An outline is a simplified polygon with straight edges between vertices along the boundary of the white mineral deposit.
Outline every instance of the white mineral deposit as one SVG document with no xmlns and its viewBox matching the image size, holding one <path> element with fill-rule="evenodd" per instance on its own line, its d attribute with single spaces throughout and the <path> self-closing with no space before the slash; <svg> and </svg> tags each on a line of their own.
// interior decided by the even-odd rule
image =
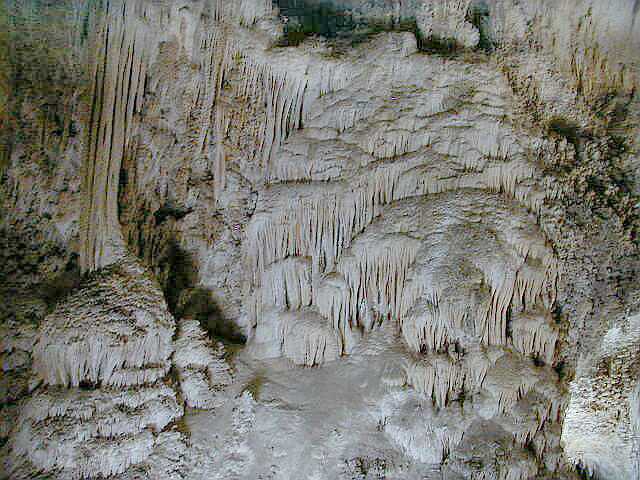
<svg viewBox="0 0 640 480">
<path fill-rule="evenodd" d="M 5 0 L 0 7 L 0 479 L 239 480 L 639 480 L 640 473 L 640 9 L 635 0 Z"/>
</svg>

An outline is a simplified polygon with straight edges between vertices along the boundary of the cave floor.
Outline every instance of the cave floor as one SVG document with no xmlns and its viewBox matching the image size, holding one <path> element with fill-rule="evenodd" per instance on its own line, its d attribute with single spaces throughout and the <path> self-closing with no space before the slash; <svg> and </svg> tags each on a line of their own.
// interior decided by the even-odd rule
<svg viewBox="0 0 640 480">
<path fill-rule="evenodd" d="M 385 411 L 385 399 L 393 395 L 397 400 L 422 402 L 416 391 L 406 387 L 388 385 L 407 355 L 398 336 L 389 331 L 392 327 L 382 326 L 363 338 L 351 355 L 318 366 L 301 368 L 284 359 L 254 360 L 242 349 L 234 357 L 236 376 L 234 384 L 227 391 L 229 398 L 225 405 L 214 411 L 192 410 L 186 413 L 184 421 L 189 431 L 191 445 L 206 445 L 209 452 L 225 452 L 228 478 L 310 478 L 380 478 L 433 478 L 427 472 L 437 473 L 437 467 L 410 460 L 391 442 L 383 430 L 383 422 L 393 411 Z M 235 458 L 235 472 L 230 466 Z"/>
</svg>

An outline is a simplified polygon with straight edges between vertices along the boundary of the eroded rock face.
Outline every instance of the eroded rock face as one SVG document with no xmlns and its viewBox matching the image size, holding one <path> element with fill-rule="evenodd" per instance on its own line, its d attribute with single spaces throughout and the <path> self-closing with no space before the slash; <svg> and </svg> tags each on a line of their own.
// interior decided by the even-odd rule
<svg viewBox="0 0 640 480">
<path fill-rule="evenodd" d="M 173 3 L 121 0 L 108 5 L 68 3 L 11 6 L 11 65 L 0 72 L 0 100 L 8 88 L 9 106 L 0 111 L 8 148 L 0 153 L 3 245 L 2 290 L 10 300 L 2 306 L 1 387 L 3 462 L 13 478 L 53 475 L 62 478 L 372 478 L 577 478 L 579 468 L 605 478 L 636 478 L 639 472 L 637 274 L 640 268 L 636 237 L 639 208 L 637 178 L 640 107 L 637 97 L 637 8 L 631 0 L 607 9 L 596 2 L 496 1 L 280 1 L 281 16 L 270 0 L 208 1 Z M 305 19 L 305 11 L 324 16 Z"/>
</svg>

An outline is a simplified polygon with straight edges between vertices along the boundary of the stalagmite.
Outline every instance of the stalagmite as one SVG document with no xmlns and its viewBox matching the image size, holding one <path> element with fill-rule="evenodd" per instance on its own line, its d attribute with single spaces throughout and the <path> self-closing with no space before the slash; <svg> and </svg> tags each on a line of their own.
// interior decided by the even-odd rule
<svg viewBox="0 0 640 480">
<path fill-rule="evenodd" d="M 62 472 L 74 478 L 81 478 L 116 475 L 123 472 L 130 466 L 142 462 L 151 454 L 155 443 L 153 431 L 160 431 L 172 420 L 182 415 L 182 408 L 176 403 L 175 392 L 170 388 L 163 385 L 139 389 L 135 391 L 116 391 L 106 390 L 84 391 L 77 389 L 50 389 L 36 394 L 22 407 L 18 421 L 17 433 L 9 441 L 11 452 L 10 462 L 16 476 L 26 460 L 38 470 L 49 473 Z"/>
<path fill-rule="evenodd" d="M 129 258 L 91 276 L 85 285 L 59 304 L 53 312 L 45 318 L 40 327 L 33 353 L 34 373 L 48 385 L 78 386 L 83 383 L 123 386 L 146 384 L 162 377 L 168 372 L 170 365 L 169 357 L 172 351 L 171 339 L 174 329 L 174 321 L 166 306 L 161 290 L 149 273 L 135 260 Z"/>
</svg>

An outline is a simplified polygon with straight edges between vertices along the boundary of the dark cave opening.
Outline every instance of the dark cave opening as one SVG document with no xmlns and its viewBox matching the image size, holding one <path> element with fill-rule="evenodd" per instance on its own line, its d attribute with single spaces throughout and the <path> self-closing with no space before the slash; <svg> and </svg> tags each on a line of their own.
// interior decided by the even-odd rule
<svg viewBox="0 0 640 480">
<path fill-rule="evenodd" d="M 412 32 L 417 37 L 419 51 L 427 53 L 450 56 L 465 50 L 452 39 L 433 36 L 424 37 L 419 33 L 415 16 L 395 18 L 391 14 L 366 17 L 355 14 L 344 6 L 337 6 L 336 2 L 311 0 L 273 0 L 273 5 L 279 9 L 280 16 L 285 22 L 284 35 L 278 46 L 297 46 L 309 37 L 320 36 L 328 39 L 347 40 L 354 46 L 372 36 L 386 31 Z M 479 29 L 480 41 L 475 50 L 490 52 L 494 46 L 487 35 L 486 25 L 489 14 L 487 6 L 476 5 L 467 13 L 467 20 Z"/>
<path fill-rule="evenodd" d="M 170 241 L 166 252 L 160 262 L 160 278 L 164 278 L 163 289 L 170 312 L 177 318 L 189 318 L 196 319 L 207 332 L 210 338 L 221 341 L 226 344 L 242 344 L 246 342 L 246 338 L 232 320 L 226 317 L 223 313 L 209 290 L 197 286 L 198 272 L 192 256 L 178 245 L 175 241 Z"/>
<path fill-rule="evenodd" d="M 279 8 L 281 18 L 286 22 L 285 34 L 280 46 L 297 46 L 306 38 L 313 35 L 319 35 L 329 38 L 349 35 L 357 24 L 350 13 L 338 10 L 328 2 L 317 3 L 307 0 L 275 0 L 273 4 Z"/>
<path fill-rule="evenodd" d="M 404 19 L 395 23 L 373 18 L 365 20 L 354 16 L 348 9 L 337 7 L 328 1 L 320 2 L 309 0 L 274 0 L 273 4 L 279 9 L 281 18 L 285 21 L 285 33 L 278 46 L 297 46 L 309 37 L 320 36 L 329 39 L 345 40 L 350 41 L 353 46 L 380 32 L 387 31 L 405 31 L 416 32 L 416 25 L 415 18 Z"/>
<path fill-rule="evenodd" d="M 80 287 L 83 277 L 79 265 L 77 253 L 72 253 L 63 270 L 54 278 L 39 285 L 39 292 L 48 304 L 50 312 L 54 308 L 57 303 L 73 291 Z"/>
</svg>

